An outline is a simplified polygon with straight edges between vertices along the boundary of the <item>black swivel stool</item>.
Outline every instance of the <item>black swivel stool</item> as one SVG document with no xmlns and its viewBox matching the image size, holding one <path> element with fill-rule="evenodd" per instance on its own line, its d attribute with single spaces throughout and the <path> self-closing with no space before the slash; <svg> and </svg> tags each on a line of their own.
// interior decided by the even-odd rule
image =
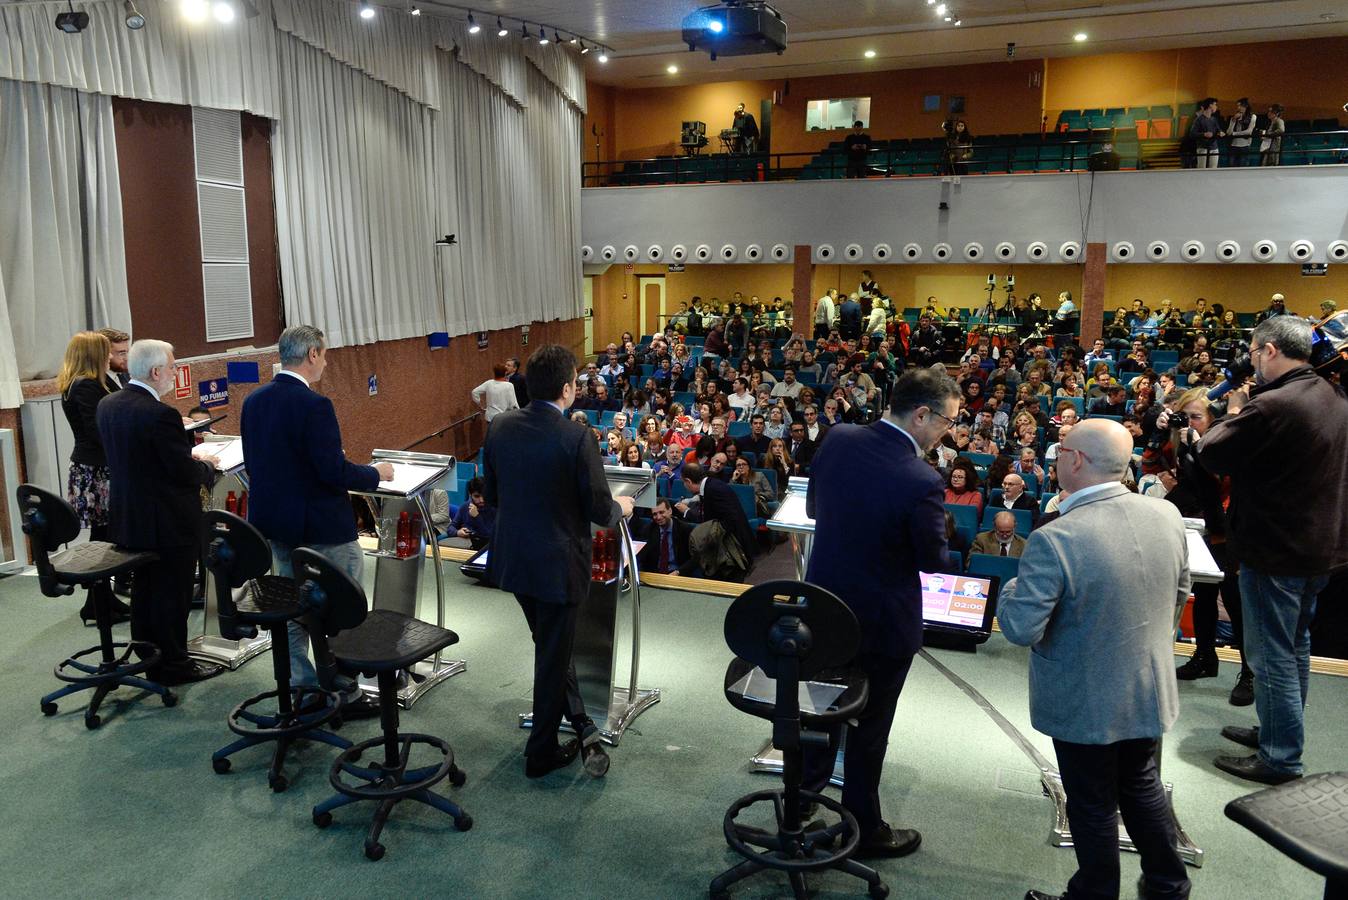
<svg viewBox="0 0 1348 900">
<path fill-rule="evenodd" d="M 890 891 L 875 871 L 850 858 L 860 841 L 857 819 L 836 800 L 801 788 L 803 744 L 827 748 L 829 735 L 819 729 L 854 718 L 864 709 L 869 693 L 865 674 L 849 668 L 860 646 L 860 629 L 852 612 L 838 597 L 815 585 L 793 581 L 775 581 L 758 585 L 741 594 L 727 610 L 724 628 L 727 644 L 736 655 L 725 675 L 725 697 L 739 710 L 773 722 L 773 746 L 783 753 L 783 788 L 744 795 L 729 808 L 724 819 L 724 833 L 731 848 L 746 859 L 715 878 L 708 889 L 712 900 L 727 899 L 729 886 L 766 868 L 786 872 L 797 900 L 806 900 L 805 873 L 835 869 L 866 880 L 871 898 L 885 898 Z M 846 687 L 826 712 L 813 713 L 800 710 L 798 693 L 801 680 L 828 680 Z M 775 703 L 753 699 L 732 688 L 756 667 L 775 680 Z M 778 824 L 775 832 L 736 823 L 739 813 L 758 803 L 771 803 Z M 815 804 L 841 819 L 827 828 L 808 830 L 802 825 L 802 805 Z"/>
<path fill-rule="evenodd" d="M 1325 900 L 1348 900 L 1348 772 L 1333 772 L 1314 775 L 1238 798 L 1227 804 L 1225 814 L 1295 861 L 1326 877 Z"/>
<path fill-rule="evenodd" d="M 362 587 L 313 550 L 302 548 L 292 554 L 294 572 L 320 626 L 310 633 L 316 644 L 326 643 L 344 673 L 377 677 L 382 736 L 353 745 L 340 754 L 329 773 L 332 786 L 340 793 L 313 807 L 313 822 L 321 829 L 333 823 L 332 810 L 363 800 L 375 801 L 377 806 L 364 847 L 365 856 L 375 862 L 383 857 L 386 849 L 378 840 L 393 808 L 403 800 L 413 800 L 449 814 L 460 832 L 470 830 L 474 821 L 460 806 L 429 789 L 446 778 L 456 787 L 464 785 L 467 775 L 455 765 L 452 748 L 442 738 L 418 733 L 398 733 L 397 673 L 459 641 L 456 633 L 390 610 L 378 609 L 369 612 Z M 413 750 L 419 745 L 431 749 L 432 764 L 410 767 Z M 359 762 L 365 752 L 382 750 L 382 759 L 363 765 Z"/>
<path fill-rule="evenodd" d="M 54 676 L 68 685 L 41 698 L 41 711 L 48 717 L 58 713 L 57 699 L 85 690 L 95 692 L 85 712 L 86 728 L 95 729 L 102 723 L 97 711 L 108 694 L 120 686 L 136 687 L 159 695 L 165 706 L 175 706 L 178 697 L 167 687 L 138 676 L 156 665 L 162 654 L 153 643 L 140 641 L 114 642 L 111 630 L 111 580 L 157 560 L 156 553 L 121 550 L 111 543 L 93 541 L 59 551 L 55 549 L 77 537 L 81 529 L 77 513 L 64 499 L 28 483 L 17 488 L 24 533 L 29 537 L 41 591 L 46 597 L 70 596 L 76 588 L 93 588 L 100 645 L 75 653 L 55 666 Z M 81 660 L 99 654 L 97 663 Z"/>
<path fill-rule="evenodd" d="M 267 783 L 275 793 L 283 791 L 290 785 L 282 770 L 287 751 L 297 740 L 320 741 L 345 750 L 352 743 L 320 727 L 338 719 L 342 700 L 338 693 L 313 686 L 292 686 L 287 623 L 309 613 L 295 580 L 267 574 L 273 563 L 269 544 L 259 531 L 237 515 L 218 510 L 205 513 L 202 534 L 202 558 L 215 594 L 221 637 L 232 640 L 256 637 L 259 628 L 267 628 L 271 637 L 271 652 L 276 689 L 245 699 L 232 710 L 227 719 L 228 728 L 240 738 L 214 752 L 211 765 L 218 774 L 230 772 L 232 754 L 260 744 L 275 742 Z M 233 593 L 236 588 L 243 588 L 237 601 Z"/>
</svg>

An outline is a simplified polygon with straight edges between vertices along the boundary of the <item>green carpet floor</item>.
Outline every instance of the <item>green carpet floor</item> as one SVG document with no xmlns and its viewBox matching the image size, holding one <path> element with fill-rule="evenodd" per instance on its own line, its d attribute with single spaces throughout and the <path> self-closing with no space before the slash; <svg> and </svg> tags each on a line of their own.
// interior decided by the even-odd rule
<svg viewBox="0 0 1348 900">
<path fill-rule="evenodd" d="M 447 737 L 470 780 L 462 789 L 443 788 L 475 817 L 473 830 L 458 834 L 448 818 L 416 804 L 399 805 L 384 834 L 388 857 L 371 864 L 360 853 L 371 805 L 347 806 L 325 832 L 311 825 L 309 808 L 331 793 L 325 773 L 334 751 L 320 744 L 299 751 L 288 766 L 292 788 L 279 796 L 267 790 L 263 751 L 238 754 L 232 774 L 214 775 L 208 755 L 231 738 L 223 718 L 234 702 L 267 687 L 271 669 L 265 656 L 208 683 L 183 688 L 176 709 L 124 689 L 107 705 L 101 730 L 84 729 L 79 698 L 68 699 L 54 719 L 39 715 L 38 697 L 56 686 L 50 667 L 64 655 L 97 640 L 77 619 L 78 598 L 44 599 L 31 576 L 0 579 L 0 665 L 10 689 L 0 694 L 5 751 L 0 757 L 0 788 L 5 820 L 0 839 L 0 888 L 7 897 L 243 897 L 690 898 L 705 896 L 708 879 L 733 862 L 720 833 L 724 809 L 739 795 L 771 785 L 771 777 L 748 772 L 747 760 L 769 734 L 764 722 L 735 712 L 719 693 L 728 653 L 720 636 L 725 600 L 691 593 L 645 590 L 642 686 L 663 688 L 664 700 L 639 719 L 615 751 L 609 777 L 593 781 L 575 767 L 536 782 L 526 781 L 516 714 L 528 708 L 532 653 L 522 616 L 511 597 L 470 584 L 451 568 L 448 625 L 463 637 L 453 654 L 468 660 L 469 670 L 433 690 L 402 718 L 405 727 Z M 921 829 L 925 841 L 917 855 L 878 866 L 898 898 L 1020 898 L 1027 887 L 1060 890 L 1075 867 L 1072 852 L 1047 846 L 1052 806 L 1040 793 L 1033 765 L 981 710 L 926 662 L 917 660 L 900 704 L 884 779 L 884 804 L 890 821 Z M 1222 805 L 1252 788 L 1213 769 L 1210 757 L 1238 750 L 1217 734 L 1223 723 L 1253 723 L 1253 710 L 1236 710 L 1224 702 L 1235 672 L 1225 664 L 1220 678 L 1182 685 L 1182 717 L 1165 744 L 1164 775 L 1173 782 L 1179 819 L 1206 855 L 1204 868 L 1191 870 L 1196 898 L 1315 898 L 1324 890 L 1317 879 L 1223 817 Z M 1051 758 L 1051 743 L 1028 728 L 1025 652 L 996 636 L 975 655 L 938 651 L 939 658 L 980 690 Z M 1312 676 L 1307 764 L 1314 771 L 1346 766 L 1348 679 Z M 858 881 L 828 873 L 810 882 L 817 898 L 864 896 Z M 789 897 L 784 879 L 763 874 L 737 887 L 736 898 Z M 349 739 L 375 735 L 375 722 L 355 722 L 342 729 Z M 1136 856 L 1124 855 L 1125 898 L 1139 872 Z M 434 591 L 424 590 L 423 615 Z"/>
</svg>

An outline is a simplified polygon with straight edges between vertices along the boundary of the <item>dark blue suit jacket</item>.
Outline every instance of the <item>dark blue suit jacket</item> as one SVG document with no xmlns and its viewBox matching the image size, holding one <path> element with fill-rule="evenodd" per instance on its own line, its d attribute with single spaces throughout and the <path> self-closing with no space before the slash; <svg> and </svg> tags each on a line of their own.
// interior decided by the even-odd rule
<svg viewBox="0 0 1348 900">
<path fill-rule="evenodd" d="M 565 418 L 556 407 L 546 401 L 534 400 L 525 408 L 501 413 L 492 420 L 481 454 L 486 502 L 498 510 L 488 563 L 488 579 L 503 590 L 553 604 L 578 604 L 587 597 L 591 575 L 591 524 L 614 529 L 622 514 L 607 485 L 603 464 L 589 427 Z"/>
<path fill-rule="evenodd" d="M 842 425 L 834 427 L 813 458 L 806 510 L 816 521 L 816 531 L 806 580 L 836 593 L 858 617 L 862 634 L 862 652 L 897 658 L 914 655 L 922 643 L 922 606 L 919 572 L 945 571 L 948 564 L 943 501 L 945 484 L 933 468 L 915 453 L 912 442 L 895 428 L 882 421 L 869 426 Z"/>
<path fill-rule="evenodd" d="M 346 543 L 356 540 L 356 528 L 348 490 L 374 491 L 380 481 L 374 467 L 349 463 L 343 452 L 338 422 L 332 402 L 289 375 L 280 375 L 248 396 L 243 405 L 240 427 L 250 485 L 248 520 L 268 538 L 292 547 Z"/>
</svg>

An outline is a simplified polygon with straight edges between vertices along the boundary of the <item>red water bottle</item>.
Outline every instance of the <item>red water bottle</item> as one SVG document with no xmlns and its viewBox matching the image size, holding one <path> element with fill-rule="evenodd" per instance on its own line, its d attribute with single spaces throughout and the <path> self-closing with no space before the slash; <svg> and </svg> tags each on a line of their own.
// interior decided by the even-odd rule
<svg viewBox="0 0 1348 900">
<path fill-rule="evenodd" d="M 408 511 L 402 511 L 399 516 L 396 533 L 395 553 L 398 558 L 405 558 L 412 556 L 411 523 Z"/>
<path fill-rule="evenodd" d="M 604 564 L 606 580 L 616 578 L 618 573 L 617 568 L 617 553 L 618 545 L 616 532 L 606 529 L 605 536 L 605 557 Z"/>
<path fill-rule="evenodd" d="M 238 500 L 235 492 L 231 490 L 227 495 L 225 508 L 227 512 L 237 514 L 238 508 Z"/>
<path fill-rule="evenodd" d="M 411 549 L 410 555 L 420 555 L 423 551 L 423 543 L 424 535 L 423 520 L 420 511 L 414 509 L 411 513 L 411 518 L 409 534 L 409 542 Z"/>
<path fill-rule="evenodd" d="M 242 518 L 247 519 L 248 492 L 245 491 L 240 494 L 238 502 L 238 509 L 237 514 Z"/>
<path fill-rule="evenodd" d="M 592 581 L 604 581 L 604 546 L 605 532 L 601 530 L 594 535 L 592 546 Z"/>
</svg>

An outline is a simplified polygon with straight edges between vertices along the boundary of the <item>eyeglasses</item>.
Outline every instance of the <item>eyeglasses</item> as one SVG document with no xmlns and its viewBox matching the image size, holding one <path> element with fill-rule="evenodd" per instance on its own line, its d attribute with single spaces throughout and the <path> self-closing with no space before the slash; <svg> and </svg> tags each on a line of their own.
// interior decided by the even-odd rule
<svg viewBox="0 0 1348 900">
<path fill-rule="evenodd" d="M 929 408 L 929 412 L 930 414 L 939 418 L 948 423 L 949 427 L 954 427 L 956 424 L 956 420 Z"/>
<path fill-rule="evenodd" d="M 1060 458 L 1063 453 L 1068 452 L 1075 453 L 1079 456 L 1089 461 L 1091 457 L 1078 449 L 1070 447 L 1062 446 L 1060 443 L 1058 450 Z"/>
</svg>

